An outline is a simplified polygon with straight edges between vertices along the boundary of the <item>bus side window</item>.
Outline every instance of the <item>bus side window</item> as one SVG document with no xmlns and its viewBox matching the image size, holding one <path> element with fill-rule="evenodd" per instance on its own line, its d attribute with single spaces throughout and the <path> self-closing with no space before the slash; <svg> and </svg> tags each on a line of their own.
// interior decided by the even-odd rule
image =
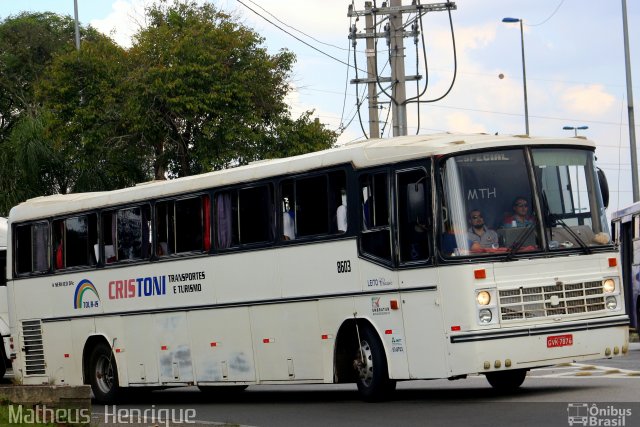
<svg viewBox="0 0 640 427">
<path fill-rule="evenodd" d="M 296 230 L 295 223 L 296 217 L 295 213 L 296 209 L 295 188 L 294 180 L 287 180 L 282 182 L 280 188 L 282 200 L 282 229 L 281 238 L 284 240 L 292 240 L 296 239 Z"/>
<path fill-rule="evenodd" d="M 275 206 L 273 200 L 273 192 L 270 184 L 261 186 L 238 190 L 238 236 L 239 244 L 251 244 L 272 241 L 275 237 Z"/>
<path fill-rule="evenodd" d="M 234 230 L 238 227 L 235 225 L 234 206 L 234 200 L 233 196 L 236 192 L 220 192 L 215 195 L 216 243 L 216 247 L 219 249 L 226 249 L 231 247 L 233 242 L 238 240 L 234 234 Z"/>
<path fill-rule="evenodd" d="M 346 177 L 344 171 L 336 171 L 320 175 L 284 180 L 280 187 L 280 194 L 282 198 L 282 240 L 292 240 L 297 238 L 335 234 L 339 232 L 346 232 L 347 228 L 346 201 Z"/>
<path fill-rule="evenodd" d="M 52 232 L 53 240 L 54 262 L 54 269 L 58 270 L 65 268 L 65 264 L 64 255 L 65 251 L 64 244 L 65 227 L 64 220 L 58 220 L 53 222 L 53 228 Z"/>
<path fill-rule="evenodd" d="M 54 268 L 59 269 L 82 266 L 91 266 L 96 264 L 96 259 L 94 253 L 94 247 L 97 243 L 97 217 L 94 213 L 89 215 L 81 216 L 54 221 L 53 230 Z"/>
<path fill-rule="evenodd" d="M 195 252 L 210 249 L 205 244 L 209 226 L 208 221 L 208 206 L 209 200 L 206 195 L 173 201 L 164 201 L 156 204 L 156 255 L 165 256 L 177 253 Z"/>
<path fill-rule="evenodd" d="M 2 286 L 6 286 L 6 250 L 2 249 L 1 251 L 0 249 L 0 287 Z"/>
<path fill-rule="evenodd" d="M 202 196 L 192 198 L 175 201 L 175 229 L 176 253 L 199 251 L 203 251 L 203 239 L 204 221 L 203 200 Z"/>
<path fill-rule="evenodd" d="M 231 190 L 217 193 L 215 197 L 216 205 L 216 245 L 219 250 L 241 245 L 269 242 L 275 240 L 275 206 L 273 198 L 273 191 L 271 185 L 260 185 L 260 186 Z"/>
<path fill-rule="evenodd" d="M 175 244 L 173 228 L 174 220 L 174 216 L 173 201 L 165 201 L 156 203 L 155 207 L 156 229 L 156 256 L 167 256 L 173 254 L 175 251 Z"/>
<path fill-rule="evenodd" d="M 388 176 L 386 172 L 360 175 L 359 186 L 361 190 L 362 228 L 360 245 L 362 252 L 370 254 L 375 257 L 390 261 L 391 259 L 391 239 L 389 223 L 389 193 Z"/>
<path fill-rule="evenodd" d="M 118 261 L 144 259 L 148 258 L 150 254 L 151 232 L 150 209 L 148 205 L 139 207 L 127 208 L 118 210 L 114 212 L 109 212 L 103 215 L 102 233 L 104 242 L 104 254 L 106 263 Z"/>
<path fill-rule="evenodd" d="M 329 209 L 331 217 L 331 233 L 344 233 L 348 231 L 348 225 L 347 192 L 346 174 L 342 171 L 337 171 L 328 174 L 329 181 Z"/>
<path fill-rule="evenodd" d="M 21 226 L 16 226 L 15 248 L 17 257 L 15 269 L 18 274 L 30 273 L 34 272 L 38 273 L 47 272 L 49 269 L 50 261 L 49 256 L 50 252 L 49 241 L 49 224 L 46 222 L 42 222 Z"/>
<path fill-rule="evenodd" d="M 101 228 L 102 230 L 101 236 L 104 249 L 104 263 L 109 264 L 117 261 L 116 250 L 116 211 L 108 212 L 102 214 Z"/>
<path fill-rule="evenodd" d="M 399 172 L 397 176 L 398 210 L 397 226 L 400 246 L 400 262 L 424 260 L 429 257 L 429 251 L 428 238 L 431 225 L 429 218 L 429 201 L 428 178 L 423 168 L 414 170 Z"/>
</svg>

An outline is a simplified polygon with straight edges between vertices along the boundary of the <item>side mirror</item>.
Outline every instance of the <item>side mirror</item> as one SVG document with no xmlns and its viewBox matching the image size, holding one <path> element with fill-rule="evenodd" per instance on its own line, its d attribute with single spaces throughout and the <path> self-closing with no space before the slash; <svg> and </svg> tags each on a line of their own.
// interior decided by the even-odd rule
<svg viewBox="0 0 640 427">
<path fill-rule="evenodd" d="M 605 173 L 599 167 L 597 169 L 598 180 L 603 201 L 604 207 L 608 209 L 609 201 L 609 188 L 607 179 Z"/>
</svg>

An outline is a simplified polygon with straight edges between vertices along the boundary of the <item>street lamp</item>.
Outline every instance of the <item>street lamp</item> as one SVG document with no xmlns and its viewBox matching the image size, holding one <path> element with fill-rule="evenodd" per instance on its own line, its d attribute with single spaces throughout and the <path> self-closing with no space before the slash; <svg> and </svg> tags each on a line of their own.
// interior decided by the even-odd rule
<svg viewBox="0 0 640 427">
<path fill-rule="evenodd" d="M 574 135 L 577 136 L 577 131 L 580 130 L 584 130 L 588 129 L 588 126 L 584 125 L 585 126 L 572 127 L 574 126 L 565 126 L 564 125 L 563 130 L 574 130 Z"/>
<path fill-rule="evenodd" d="M 515 23 L 519 22 L 520 26 L 521 38 L 522 60 L 523 76 L 524 102 L 525 112 L 525 117 L 526 135 L 529 135 L 529 129 L 528 106 L 527 93 L 526 78 L 525 55 L 524 47 L 523 24 L 522 19 L 508 17 L 502 18 L 502 22 L 507 23 Z"/>
</svg>

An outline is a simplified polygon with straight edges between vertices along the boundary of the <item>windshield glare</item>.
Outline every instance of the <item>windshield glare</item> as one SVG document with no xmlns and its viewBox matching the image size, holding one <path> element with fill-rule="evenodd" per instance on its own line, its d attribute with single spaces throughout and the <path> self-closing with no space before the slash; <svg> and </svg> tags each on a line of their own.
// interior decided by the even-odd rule
<svg viewBox="0 0 640 427">
<path fill-rule="evenodd" d="M 550 250 L 559 250 L 580 247 L 585 248 L 609 244 L 611 240 L 594 161 L 594 154 L 589 151 L 570 149 L 533 149 L 532 154 L 535 174 L 540 190 L 545 232 Z"/>
<path fill-rule="evenodd" d="M 502 150 L 461 155 L 447 159 L 442 172 L 443 194 L 440 247 L 441 253 L 446 257 L 496 255 L 513 255 L 518 253 L 579 248 L 608 244 L 610 240 L 596 173 L 591 152 L 582 150 L 547 148 L 532 150 L 535 177 L 541 198 L 535 196 L 523 149 Z"/>
</svg>

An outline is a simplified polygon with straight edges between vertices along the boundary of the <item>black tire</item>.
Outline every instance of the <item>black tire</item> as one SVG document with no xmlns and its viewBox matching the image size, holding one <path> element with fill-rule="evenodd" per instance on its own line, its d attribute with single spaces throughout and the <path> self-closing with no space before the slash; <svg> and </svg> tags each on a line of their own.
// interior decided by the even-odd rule
<svg viewBox="0 0 640 427">
<path fill-rule="evenodd" d="M 91 353 L 89 360 L 89 378 L 92 391 L 95 399 L 98 403 L 107 404 L 116 403 L 122 396 L 123 389 L 119 387 L 117 368 L 115 358 L 111 348 L 106 343 L 98 343 Z"/>
<path fill-rule="evenodd" d="M 354 356 L 354 367 L 356 371 L 356 381 L 359 393 L 364 401 L 371 402 L 385 400 L 395 389 L 396 381 L 389 379 L 387 361 L 383 345 L 377 334 L 370 327 L 360 327 L 360 347 Z"/>
<path fill-rule="evenodd" d="M 0 380 L 4 379 L 4 377 L 6 373 L 7 368 L 5 359 L 4 355 L 4 351 L 0 351 Z"/>
<path fill-rule="evenodd" d="M 527 370 L 525 369 L 519 369 L 517 370 L 491 372 L 486 374 L 486 378 L 491 386 L 498 391 L 503 392 L 510 392 L 514 391 L 520 387 L 526 378 Z"/>
</svg>

